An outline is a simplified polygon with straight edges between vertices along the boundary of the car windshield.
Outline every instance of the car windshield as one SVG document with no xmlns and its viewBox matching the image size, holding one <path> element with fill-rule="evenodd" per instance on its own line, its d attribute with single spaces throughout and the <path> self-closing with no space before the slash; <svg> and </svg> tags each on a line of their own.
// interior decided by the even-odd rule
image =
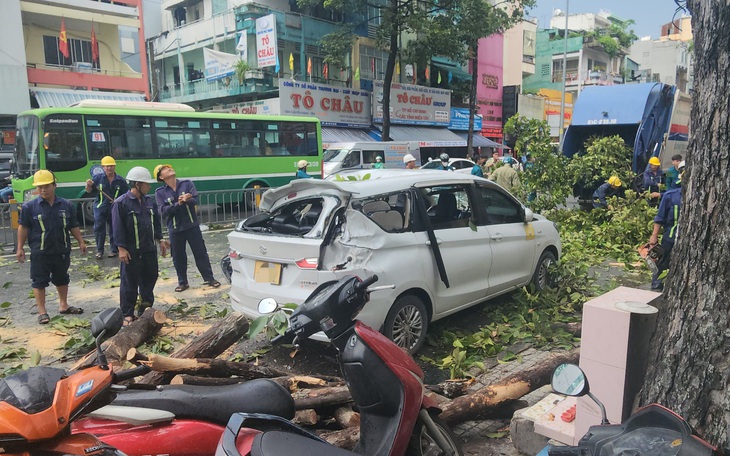
<svg viewBox="0 0 730 456">
<path fill-rule="evenodd" d="M 439 165 L 440 167 L 441 162 L 437 160 L 434 160 L 422 166 L 423 169 L 434 169 L 438 168 Z"/>
<path fill-rule="evenodd" d="M 323 155 L 323 162 L 339 162 L 343 161 L 349 151 L 348 149 L 327 149 Z"/>
</svg>

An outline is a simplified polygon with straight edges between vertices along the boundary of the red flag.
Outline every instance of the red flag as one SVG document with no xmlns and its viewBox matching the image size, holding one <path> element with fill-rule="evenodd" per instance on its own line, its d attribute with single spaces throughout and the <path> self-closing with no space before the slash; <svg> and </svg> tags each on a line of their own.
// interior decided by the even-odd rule
<svg viewBox="0 0 730 456">
<path fill-rule="evenodd" d="M 70 58 L 69 46 L 67 38 L 65 23 L 63 16 L 62 18 L 61 27 L 59 41 L 59 50 L 66 59 Z"/>
<path fill-rule="evenodd" d="M 99 48 L 97 39 L 95 33 L 93 20 L 92 23 L 91 33 L 92 61 L 94 62 L 98 62 L 99 60 Z"/>
<path fill-rule="evenodd" d="M 307 69 L 307 74 L 310 75 L 312 74 L 312 62 L 311 57 L 308 58 Z"/>
<path fill-rule="evenodd" d="M 329 78 L 328 65 L 329 64 L 325 63 L 323 69 L 323 75 L 326 80 L 330 79 Z"/>
<path fill-rule="evenodd" d="M 427 65 L 425 69 L 425 76 L 426 80 L 430 82 L 430 69 L 428 65 Z"/>
</svg>

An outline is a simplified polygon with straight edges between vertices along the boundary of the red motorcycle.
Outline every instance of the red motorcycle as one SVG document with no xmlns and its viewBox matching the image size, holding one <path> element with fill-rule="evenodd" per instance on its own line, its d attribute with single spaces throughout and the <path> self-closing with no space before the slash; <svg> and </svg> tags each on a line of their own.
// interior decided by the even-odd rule
<svg viewBox="0 0 730 456">
<path fill-rule="evenodd" d="M 461 449 L 457 439 L 449 428 L 438 417 L 440 411 L 435 403 L 424 395 L 423 372 L 407 352 L 377 331 L 356 320 L 356 316 L 369 300 L 369 293 L 381 287 L 367 288 L 378 280 L 376 275 L 363 280 L 352 275 L 322 284 L 291 315 L 286 333 L 273 339 L 273 343 L 291 340 L 305 339 L 322 330 L 338 351 L 338 361 L 360 416 L 360 440 L 353 452 L 370 456 L 385 455 L 461 455 Z M 309 455 L 352 454 L 352 452 L 334 447 L 312 434 L 286 420 L 262 414 L 236 413 L 231 418 L 215 455 Z M 271 313 L 279 306 L 272 298 L 266 298 L 259 305 L 259 313 Z"/>
</svg>

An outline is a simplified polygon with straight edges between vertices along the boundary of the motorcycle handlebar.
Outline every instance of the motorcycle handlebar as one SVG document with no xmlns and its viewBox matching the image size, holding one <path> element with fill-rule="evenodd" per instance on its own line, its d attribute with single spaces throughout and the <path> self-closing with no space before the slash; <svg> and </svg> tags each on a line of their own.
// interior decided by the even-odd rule
<svg viewBox="0 0 730 456">
<path fill-rule="evenodd" d="M 152 370 L 147 366 L 141 365 L 134 368 L 114 373 L 114 382 L 120 382 L 126 380 L 131 379 L 138 376 L 146 374 Z"/>
<path fill-rule="evenodd" d="M 354 285 L 355 291 L 355 292 L 359 292 L 365 289 L 369 286 L 376 282 L 378 280 L 378 276 L 377 275 L 373 275 L 368 278 L 365 279 L 360 282 L 359 282 Z"/>
</svg>

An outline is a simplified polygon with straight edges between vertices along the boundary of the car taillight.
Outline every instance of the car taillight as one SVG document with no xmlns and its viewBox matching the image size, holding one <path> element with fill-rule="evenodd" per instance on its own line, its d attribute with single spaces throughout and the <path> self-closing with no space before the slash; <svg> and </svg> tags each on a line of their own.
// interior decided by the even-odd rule
<svg viewBox="0 0 730 456">
<path fill-rule="evenodd" d="M 294 263 L 301 269 L 316 269 L 318 265 L 318 261 L 317 258 L 304 258 L 302 259 L 298 260 Z"/>
</svg>

